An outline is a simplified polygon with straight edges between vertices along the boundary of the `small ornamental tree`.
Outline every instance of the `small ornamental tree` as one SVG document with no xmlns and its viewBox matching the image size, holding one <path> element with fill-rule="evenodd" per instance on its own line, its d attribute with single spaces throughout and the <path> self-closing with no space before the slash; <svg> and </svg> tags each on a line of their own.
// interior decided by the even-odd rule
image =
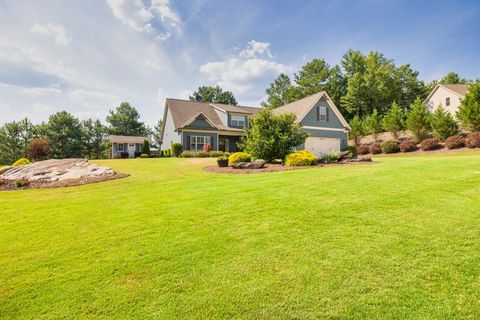
<svg viewBox="0 0 480 320">
<path fill-rule="evenodd" d="M 28 147 L 27 152 L 29 158 L 34 161 L 39 161 L 48 159 L 48 157 L 50 153 L 50 146 L 47 140 L 45 139 L 37 138 L 39 139 L 33 139 L 30 143 Z"/>
<path fill-rule="evenodd" d="M 431 120 L 431 113 L 424 104 L 420 98 L 417 98 L 411 106 L 409 111 L 407 115 L 406 124 L 407 129 L 411 131 L 417 140 L 417 141 L 421 141 L 428 137 L 428 135 L 431 129 L 430 118 Z"/>
<path fill-rule="evenodd" d="M 142 150 L 141 154 L 145 154 L 149 156 L 151 155 L 150 144 L 148 140 L 144 140 L 142 147 Z"/>
<path fill-rule="evenodd" d="M 380 114 L 379 115 L 376 109 L 375 109 L 371 115 L 367 116 L 364 120 L 364 129 L 366 134 L 370 134 L 374 136 L 375 140 L 377 139 L 379 132 L 380 134 L 383 130 L 382 123 L 382 118 Z"/>
<path fill-rule="evenodd" d="M 449 137 L 458 134 L 458 126 L 452 115 L 444 109 L 442 105 L 439 105 L 437 109 L 433 114 L 431 118 L 431 124 L 434 137 L 441 141 L 445 141 Z"/>
<path fill-rule="evenodd" d="M 212 149 L 211 144 L 208 143 L 203 146 L 203 151 L 207 153 L 209 153 Z"/>
<path fill-rule="evenodd" d="M 398 139 L 400 133 L 404 128 L 404 113 L 402 109 L 398 105 L 395 101 L 393 103 L 387 113 L 383 116 L 382 123 L 383 129 L 391 133 L 395 139 Z"/>
<path fill-rule="evenodd" d="M 469 89 L 465 97 L 461 102 L 460 106 L 456 114 L 457 119 L 460 121 L 462 128 L 472 132 L 476 131 L 480 131 L 480 82 L 470 85 Z"/>
<path fill-rule="evenodd" d="M 361 137 L 364 135 L 364 130 L 363 123 L 361 119 L 357 114 L 350 122 L 349 124 L 351 128 L 351 130 L 349 134 L 351 139 L 353 139 L 356 146 L 358 146 L 360 142 Z"/>
<path fill-rule="evenodd" d="M 257 159 L 262 159 L 268 162 L 271 162 L 276 159 L 283 159 L 296 147 L 304 143 L 308 135 L 307 133 L 300 130 L 300 126 L 295 123 L 296 117 L 293 113 L 275 114 L 270 110 L 264 109 L 251 119 L 251 127 L 245 129 L 245 138 L 240 147 Z"/>
</svg>

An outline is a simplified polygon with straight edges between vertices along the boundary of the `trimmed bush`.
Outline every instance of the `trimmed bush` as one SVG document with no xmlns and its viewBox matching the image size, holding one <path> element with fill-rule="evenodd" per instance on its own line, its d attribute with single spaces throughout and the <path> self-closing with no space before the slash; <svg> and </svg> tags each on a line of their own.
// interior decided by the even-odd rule
<svg viewBox="0 0 480 320">
<path fill-rule="evenodd" d="M 17 161 L 12 164 L 12 167 L 16 167 L 30 164 L 32 163 L 27 159 L 25 158 L 21 158 L 17 160 Z"/>
<path fill-rule="evenodd" d="M 249 153 L 243 152 L 238 152 L 231 154 L 228 159 L 229 161 L 229 165 L 240 162 L 251 162 L 251 156 Z"/>
<path fill-rule="evenodd" d="M 441 146 L 436 138 L 430 138 L 422 141 L 419 145 L 420 149 L 424 151 L 429 151 L 437 149 L 441 147 Z"/>
<path fill-rule="evenodd" d="M 142 147 L 142 148 L 141 152 L 140 157 L 144 158 L 146 158 L 141 155 L 145 154 L 149 156 L 148 157 L 151 155 L 150 144 L 148 140 L 144 140 Z"/>
<path fill-rule="evenodd" d="M 324 162 L 334 162 L 338 160 L 339 158 L 339 153 L 334 151 L 333 152 L 327 153 L 321 155 L 320 160 Z"/>
<path fill-rule="evenodd" d="M 355 157 L 358 155 L 358 148 L 355 146 L 347 146 L 346 150 L 344 151 L 350 151 L 350 152 L 354 158 Z"/>
<path fill-rule="evenodd" d="M 465 146 L 469 148 L 480 148 L 480 132 L 473 132 L 469 134 L 465 140 Z"/>
<path fill-rule="evenodd" d="M 209 153 L 209 157 L 217 157 L 224 156 L 225 154 L 225 152 L 221 151 L 210 151 Z"/>
<path fill-rule="evenodd" d="M 414 140 L 410 139 L 406 139 L 400 143 L 400 150 L 403 152 L 412 152 L 417 150 L 417 144 Z"/>
<path fill-rule="evenodd" d="M 369 153 L 370 151 L 369 152 L 370 145 L 368 144 L 361 144 L 357 149 L 357 153 L 360 155 L 365 155 Z"/>
<path fill-rule="evenodd" d="M 369 148 L 369 152 L 372 154 L 380 154 L 382 153 L 381 144 L 377 142 L 373 143 L 372 143 Z"/>
<path fill-rule="evenodd" d="M 381 149 L 383 153 L 388 154 L 397 153 L 400 151 L 399 142 L 396 140 L 389 140 L 391 141 L 386 141 L 381 144 Z"/>
<path fill-rule="evenodd" d="M 151 155 L 142 153 L 141 155 L 140 153 L 140 158 L 150 158 L 150 156 Z"/>
<path fill-rule="evenodd" d="M 183 151 L 183 145 L 180 143 L 173 143 L 171 146 L 171 156 L 177 157 L 181 156 L 181 155 Z"/>
<path fill-rule="evenodd" d="M 449 149 L 457 149 L 465 147 L 465 139 L 463 136 L 459 135 L 455 135 L 450 137 L 445 140 L 445 146 Z"/>
<path fill-rule="evenodd" d="M 288 166 L 304 166 L 315 165 L 318 160 L 318 159 L 315 155 L 308 151 L 304 150 L 297 152 L 293 152 L 287 155 L 285 161 L 285 165 Z"/>
</svg>

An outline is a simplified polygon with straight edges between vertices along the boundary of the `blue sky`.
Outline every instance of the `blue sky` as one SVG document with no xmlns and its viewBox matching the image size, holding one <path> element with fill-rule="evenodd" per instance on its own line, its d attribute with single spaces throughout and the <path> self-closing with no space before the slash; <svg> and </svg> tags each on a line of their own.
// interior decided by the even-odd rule
<svg viewBox="0 0 480 320">
<path fill-rule="evenodd" d="M 265 97 L 265 89 L 281 71 L 291 75 L 312 58 L 322 58 L 332 65 L 338 63 L 346 49 L 353 48 L 366 53 L 371 50 L 380 51 L 400 64 L 410 63 L 424 81 L 439 78 L 451 70 L 467 78 L 480 78 L 480 2 L 476 1 L 299 1 L 157 0 L 0 1 L 0 123 L 27 117 L 37 123 L 46 120 L 51 113 L 66 110 L 82 119 L 90 117 L 104 119 L 109 109 L 113 109 L 122 101 L 129 101 L 140 111 L 143 121 L 151 125 L 161 118 L 165 97 L 186 98 L 197 86 L 218 84 L 234 93 L 241 104 L 257 106 Z"/>
</svg>

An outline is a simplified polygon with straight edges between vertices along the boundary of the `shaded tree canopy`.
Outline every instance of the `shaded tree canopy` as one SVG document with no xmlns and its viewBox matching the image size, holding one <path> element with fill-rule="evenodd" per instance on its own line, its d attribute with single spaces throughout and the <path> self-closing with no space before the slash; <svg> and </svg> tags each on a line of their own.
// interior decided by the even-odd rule
<svg viewBox="0 0 480 320">
<path fill-rule="evenodd" d="M 110 134 L 132 136 L 145 136 L 149 134 L 149 130 L 148 129 L 143 122 L 139 121 L 140 116 L 137 110 L 127 102 L 122 102 L 116 109 L 115 111 L 110 110 L 109 114 L 106 118 L 106 120 L 110 125 L 108 129 Z"/>
<path fill-rule="evenodd" d="M 201 86 L 188 98 L 192 101 L 202 102 L 217 103 L 234 105 L 238 104 L 232 92 L 228 91 L 224 91 L 220 86 L 216 85 L 217 86 Z"/>
<path fill-rule="evenodd" d="M 442 78 L 439 82 L 441 84 L 466 84 L 470 82 L 469 80 L 465 79 L 460 77 L 458 73 L 453 72 L 449 72 L 447 75 Z"/>
</svg>

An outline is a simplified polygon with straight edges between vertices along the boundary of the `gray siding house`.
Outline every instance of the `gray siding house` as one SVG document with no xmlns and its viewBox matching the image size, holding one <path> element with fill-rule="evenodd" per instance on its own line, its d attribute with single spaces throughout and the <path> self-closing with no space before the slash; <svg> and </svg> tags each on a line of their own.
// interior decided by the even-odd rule
<svg viewBox="0 0 480 320">
<path fill-rule="evenodd" d="M 204 144 L 210 144 L 213 150 L 233 152 L 237 151 L 237 143 L 244 134 L 244 128 L 249 125 L 249 119 L 257 114 L 262 108 L 228 105 L 213 103 L 206 103 L 168 98 L 166 101 L 163 119 L 162 136 L 162 149 L 168 149 L 172 143 L 182 143 L 184 150 L 198 151 L 203 150 Z M 323 91 L 275 109 L 274 112 L 279 113 L 291 112 L 297 116 L 297 122 L 309 135 L 304 145 L 298 146 L 298 150 L 305 149 L 317 155 L 334 151 L 339 151 L 347 147 L 349 126 L 326 92 Z"/>
<path fill-rule="evenodd" d="M 140 156 L 141 152 L 142 146 L 145 140 L 149 141 L 150 145 L 152 142 L 151 137 L 147 136 L 129 136 L 111 135 L 109 139 L 111 144 L 110 158 L 122 158 L 122 153 L 128 158 L 134 158 Z"/>
</svg>

